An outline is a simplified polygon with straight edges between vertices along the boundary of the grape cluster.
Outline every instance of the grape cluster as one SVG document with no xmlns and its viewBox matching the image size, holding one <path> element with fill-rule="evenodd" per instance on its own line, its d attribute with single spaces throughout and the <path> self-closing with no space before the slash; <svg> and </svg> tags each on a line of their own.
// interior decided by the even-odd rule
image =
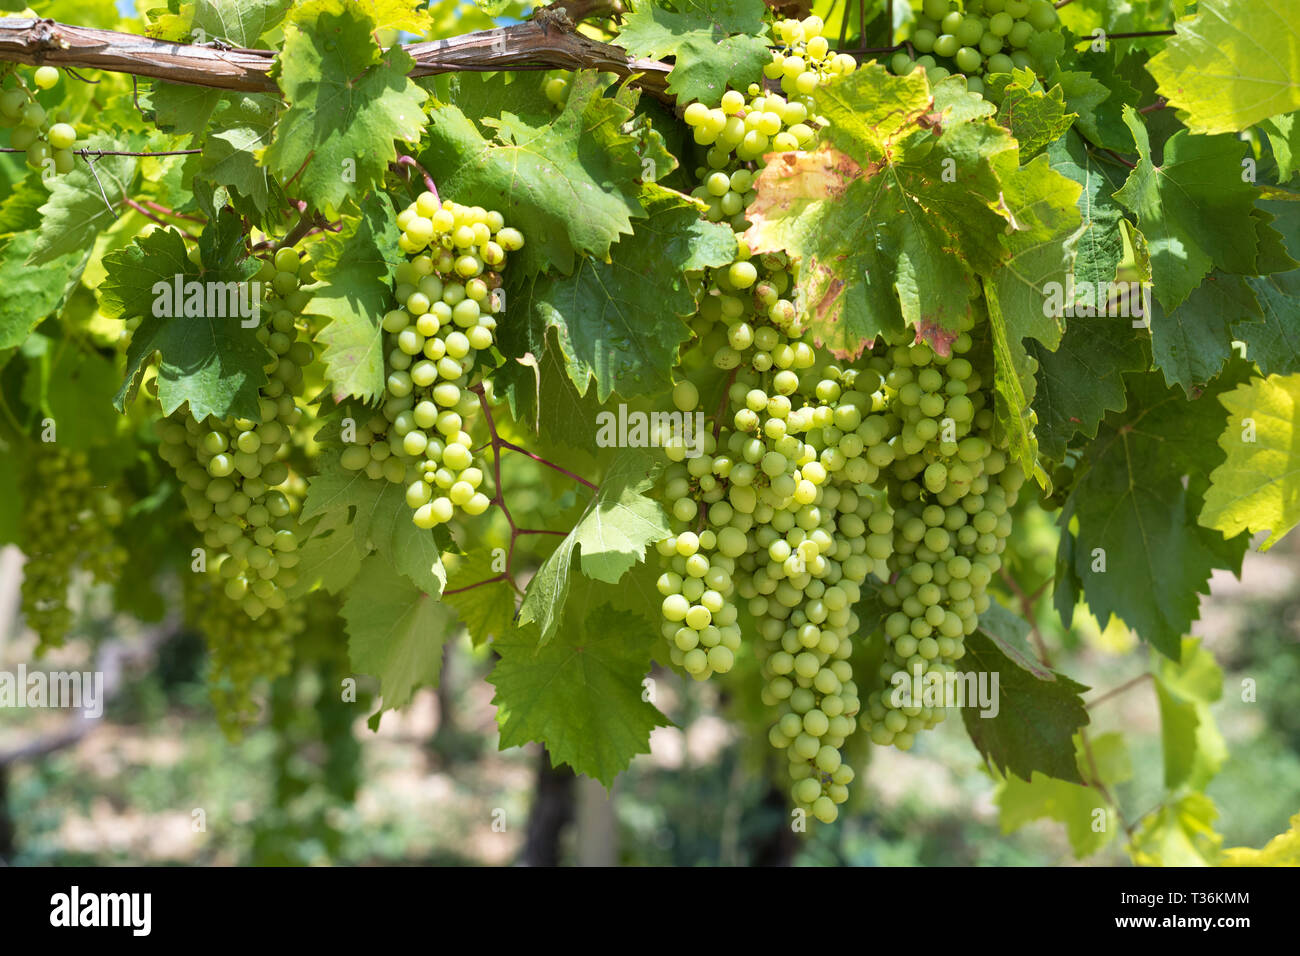
<svg viewBox="0 0 1300 956">
<path fill-rule="evenodd" d="M 29 166 L 38 170 L 42 169 L 52 160 L 55 172 L 62 174 L 71 171 L 75 164 L 74 149 L 78 136 L 67 115 L 52 116 L 15 72 L 18 84 L 0 92 L 0 127 L 11 127 L 10 146 L 16 149 L 26 150 L 26 159 Z M 57 84 L 60 75 L 55 67 L 41 66 L 34 72 L 33 83 L 38 90 L 48 90 Z"/>
<path fill-rule="evenodd" d="M 695 171 L 701 182 L 692 194 L 708 203 L 710 221 L 728 220 L 739 232 L 748 227 L 743 212 L 753 198 L 752 183 L 766 153 L 805 149 L 815 140 L 819 125 L 812 115 L 812 93 L 825 79 L 855 71 L 857 62 L 848 54 L 831 54 L 820 17 L 812 16 L 802 21 L 784 20 L 775 24 L 774 33 L 781 45 L 772 50 L 770 63 L 764 67 L 765 77 L 779 81 L 784 95 L 752 83 L 746 94 L 730 89 L 723 94 L 720 106 L 711 108 L 697 101 L 685 107 L 683 119 L 692 129 L 695 143 L 707 147 L 705 166 Z"/>
<path fill-rule="evenodd" d="M 477 408 L 477 398 L 467 387 L 478 353 L 491 347 L 502 304 L 498 291 L 507 253 L 522 248 L 525 239 L 518 230 L 507 226 L 499 213 L 440 200 L 427 191 L 398 216 L 401 249 L 413 257 L 397 267 L 395 295 L 400 307 L 387 313 L 381 322 L 388 342 L 386 397 L 381 413 L 367 422 L 340 456 L 344 468 L 406 485 L 406 499 L 416 526 L 426 530 L 451 520 L 457 507 L 472 516 L 485 513 L 491 501 L 482 488 L 485 476 L 473 457 L 473 439 L 465 429 L 466 418 Z"/>
<path fill-rule="evenodd" d="M 175 468 L 191 519 L 214 555 L 208 566 L 223 579 L 224 594 L 255 620 L 268 611 L 282 610 L 287 602 L 285 590 L 296 583 L 300 532 L 298 517 L 305 488 L 301 477 L 292 472 L 287 461 L 293 433 L 303 414 L 293 395 L 303 378 L 303 369 L 315 358 L 311 345 L 299 336 L 299 315 L 309 297 L 298 286 L 310 279 L 310 268 L 292 248 L 279 248 L 256 276 L 266 290 L 269 319 L 256 331 L 257 338 L 270 352 L 265 368 L 270 380 L 259 390 L 257 418 L 198 421 L 184 408 L 155 423 L 162 457 Z"/>
<path fill-rule="evenodd" d="M 994 74 L 1008 74 L 1014 69 L 1031 69 L 1042 75 L 1048 64 L 1038 63 L 1028 49 L 1035 34 L 1055 30 L 1059 23 L 1058 14 L 1050 0 L 965 0 L 964 12 L 953 0 L 924 0 L 921 16 L 914 21 L 909 45 L 922 55 L 915 60 L 904 50 L 894 54 L 890 61 L 890 70 L 900 75 L 909 73 L 920 65 L 932 85 L 954 72 L 966 75 L 968 90 L 985 94 L 987 78 Z M 996 92 L 990 88 L 988 93 L 996 99 Z"/>
<path fill-rule="evenodd" d="M 888 584 L 881 589 L 882 602 L 891 610 L 884 622 L 886 653 L 881 669 L 884 689 L 869 696 L 862 723 L 875 743 L 909 749 L 917 732 L 942 722 L 947 711 L 912 698 L 922 676 L 948 674 L 965 654 L 964 640 L 978 628 L 978 616 L 989 607 L 988 584 L 1000 566 L 1000 556 L 1011 529 L 1010 509 L 1025 477 L 990 440 L 994 417 L 984 385 L 985 377 L 966 356 L 972 349 L 970 318 L 953 341 L 948 355 L 936 351 L 924 342 L 878 346 L 867 365 L 883 375 L 886 395 L 885 422 L 894 433 L 889 442 L 893 454 L 882 475 L 890 506 L 874 530 L 892 536 Z"/>
<path fill-rule="evenodd" d="M 253 686 L 262 678 L 273 680 L 290 671 L 293 639 L 304 627 L 302 612 L 296 602 L 268 609 L 252 621 L 236 602 L 232 601 L 209 575 L 187 575 L 183 594 L 186 619 L 204 636 L 210 655 L 208 679 L 211 695 L 219 722 L 226 734 L 233 739 L 257 717 L 258 709 L 252 694 Z"/>
<path fill-rule="evenodd" d="M 127 559 L 126 551 L 115 542 L 112 529 L 121 522 L 121 503 L 109 488 L 96 488 L 85 452 L 64 450 L 52 442 L 37 445 L 27 477 L 19 540 L 26 557 L 22 589 L 22 608 L 28 626 L 38 637 L 42 648 L 61 646 L 72 623 L 72 612 L 66 601 L 74 569 L 81 567 L 101 582 L 114 582 Z"/>
</svg>

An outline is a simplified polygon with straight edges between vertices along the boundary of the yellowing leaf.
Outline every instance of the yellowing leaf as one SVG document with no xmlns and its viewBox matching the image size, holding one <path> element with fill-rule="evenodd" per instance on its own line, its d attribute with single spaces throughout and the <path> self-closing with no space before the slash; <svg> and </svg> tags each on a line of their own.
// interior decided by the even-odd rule
<svg viewBox="0 0 1300 956">
<path fill-rule="evenodd" d="M 1300 398 L 1300 374 L 1257 378 L 1220 397 L 1220 402 L 1229 410 L 1229 418 L 1218 442 L 1228 458 L 1213 471 L 1198 522 L 1232 537 L 1244 530 L 1272 532 L 1259 550 L 1267 550 L 1300 521 L 1300 450 L 1295 445 L 1295 424 Z"/>
<path fill-rule="evenodd" d="M 1196 17 L 1175 24 L 1177 35 L 1148 63 L 1148 70 L 1157 81 L 1159 92 L 1180 110 L 1180 117 L 1194 133 L 1219 133 L 1240 131 L 1267 118 L 1300 109 L 1300 23 L 1293 4 L 1261 0 L 1200 0 Z"/>
<path fill-rule="evenodd" d="M 1263 848 L 1258 850 L 1247 847 L 1225 848 L 1221 866 L 1300 866 L 1300 812 L 1290 818 L 1290 826 L 1287 831 L 1272 838 Z"/>
</svg>

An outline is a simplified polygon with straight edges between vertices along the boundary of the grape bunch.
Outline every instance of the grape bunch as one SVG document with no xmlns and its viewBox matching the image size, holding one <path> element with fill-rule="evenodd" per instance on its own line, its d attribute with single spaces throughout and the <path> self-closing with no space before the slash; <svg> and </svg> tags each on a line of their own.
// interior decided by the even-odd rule
<svg viewBox="0 0 1300 956">
<path fill-rule="evenodd" d="M 75 164 L 74 149 L 78 136 L 67 115 L 62 114 L 52 117 L 19 75 L 15 71 L 16 84 L 0 92 L 0 127 L 11 127 L 10 147 L 26 151 L 26 161 L 31 168 L 41 170 L 51 161 L 56 172 L 61 174 L 70 172 Z M 59 71 L 50 65 L 36 68 L 33 79 L 34 86 L 41 91 L 52 89 L 59 80 Z"/>
<path fill-rule="evenodd" d="M 396 218 L 402 233 L 398 244 L 411 258 L 397 266 L 395 296 L 399 306 L 381 320 L 388 348 L 386 390 L 382 411 L 365 424 L 341 455 L 342 467 L 404 485 L 414 524 L 425 530 L 450 521 L 459 507 L 469 516 L 484 514 L 491 502 L 482 488 L 486 475 L 473 456 L 474 439 L 465 429 L 466 420 L 477 407 L 477 397 L 467 386 L 479 353 L 493 346 L 497 317 L 502 312 L 501 273 L 508 253 L 522 248 L 525 239 L 519 230 L 506 226 L 502 214 L 438 199 L 433 192 L 424 192 Z"/>
<path fill-rule="evenodd" d="M 204 637 L 210 655 L 208 679 L 211 696 L 221 728 L 232 739 L 257 718 L 258 708 L 251 692 L 259 679 L 274 679 L 287 673 L 292 662 L 293 638 L 304 629 L 303 614 L 296 601 L 268 609 L 252 621 L 239 604 L 232 600 L 211 576 L 194 574 L 186 576 L 183 599 L 186 618 Z"/>
<path fill-rule="evenodd" d="M 311 279 L 310 268 L 294 249 L 282 247 L 264 264 L 256 276 L 268 296 L 264 313 L 270 316 L 255 334 L 269 352 L 265 370 L 270 380 L 259 389 L 257 417 L 198 421 L 184 407 L 156 423 L 161 455 L 176 470 L 190 517 L 214 557 L 208 567 L 222 578 L 224 594 L 255 621 L 267 612 L 286 607 L 286 589 L 296 584 L 301 530 L 298 519 L 305 488 L 302 478 L 291 471 L 288 460 L 294 430 L 304 415 L 293 394 L 303 380 L 303 368 L 314 360 L 314 349 L 300 336 L 299 315 L 309 297 L 298 287 Z"/>
<path fill-rule="evenodd" d="M 1059 25 L 1058 14 L 1050 0 L 965 0 L 964 12 L 954 0 L 924 0 L 921 15 L 914 22 L 909 44 L 922 55 L 915 60 L 905 51 L 896 52 L 890 60 L 890 69 L 899 76 L 909 73 L 918 66 L 922 67 L 932 85 L 954 73 L 964 74 L 971 92 L 985 93 L 988 77 L 994 74 L 1008 74 L 1014 69 L 1030 69 L 1041 75 L 1050 64 L 1038 62 L 1028 48 L 1035 34 L 1054 31 Z M 988 89 L 989 95 L 996 98 L 996 91 Z"/>
<path fill-rule="evenodd" d="M 50 442 L 37 445 L 28 473 L 18 541 L 26 557 L 22 590 L 22 607 L 28 627 L 37 634 L 42 648 L 61 646 L 72 623 L 72 612 L 66 601 L 74 570 L 80 566 L 97 580 L 108 583 L 115 581 L 127 558 L 125 550 L 115 542 L 112 529 L 121 522 L 121 503 L 110 488 L 96 488 L 85 452 L 65 450 Z"/>
<path fill-rule="evenodd" d="M 933 706 L 912 698 L 924 675 L 945 676 L 965 654 L 964 640 L 978 628 L 979 615 L 989 608 L 988 584 L 1001 565 L 1000 555 L 1011 530 L 1011 509 L 1025 477 L 992 442 L 993 414 L 984 385 L 991 373 L 978 370 L 970 360 L 974 317 L 965 321 L 946 355 L 921 342 L 882 344 L 873 350 L 868 366 L 884 376 L 885 412 L 896 433 L 889 443 L 894 453 L 883 474 L 890 510 L 877 529 L 892 536 L 888 583 L 879 592 L 889 612 L 883 623 L 886 651 L 880 674 L 885 688 L 869 696 L 862 722 L 876 744 L 911 748 L 916 732 L 933 727 L 947 716 L 943 705 Z"/>
</svg>

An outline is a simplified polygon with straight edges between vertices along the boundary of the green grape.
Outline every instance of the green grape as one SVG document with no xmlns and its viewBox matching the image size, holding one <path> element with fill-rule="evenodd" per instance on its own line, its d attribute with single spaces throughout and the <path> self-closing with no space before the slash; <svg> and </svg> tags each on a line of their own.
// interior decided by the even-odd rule
<svg viewBox="0 0 1300 956">
<path fill-rule="evenodd" d="M 41 649 L 61 646 L 74 620 L 67 598 L 75 569 L 83 568 L 99 581 L 110 583 L 117 579 L 128 558 L 123 548 L 115 542 L 113 530 L 121 521 L 122 507 L 113 489 L 96 487 L 85 452 L 64 450 L 56 444 L 39 443 L 30 458 L 24 483 L 25 495 L 20 519 L 18 543 L 25 555 L 21 596 L 26 625 L 37 635 Z"/>
<path fill-rule="evenodd" d="M 34 75 L 34 80 L 35 84 L 39 89 L 44 90 L 50 89 L 58 83 L 59 78 L 59 74 L 57 69 L 51 66 L 41 66 L 36 69 Z"/>
</svg>

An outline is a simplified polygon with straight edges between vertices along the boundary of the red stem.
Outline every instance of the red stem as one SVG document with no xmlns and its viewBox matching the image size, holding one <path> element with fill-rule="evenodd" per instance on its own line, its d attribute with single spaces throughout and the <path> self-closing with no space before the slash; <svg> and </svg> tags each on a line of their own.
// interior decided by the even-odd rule
<svg viewBox="0 0 1300 956">
<path fill-rule="evenodd" d="M 171 228 L 175 228 L 173 224 L 167 222 L 147 209 L 137 201 L 129 198 L 123 198 L 123 203 L 146 217 L 152 221 L 164 227 Z M 182 236 L 190 241 L 197 241 L 197 237 L 183 230 L 177 230 L 181 232 Z"/>
<path fill-rule="evenodd" d="M 439 203 L 441 202 L 437 188 L 431 175 L 420 163 L 411 156 L 403 154 L 399 156 L 396 162 L 398 166 L 407 165 L 414 167 L 423 176 L 427 190 L 433 194 Z"/>
</svg>

